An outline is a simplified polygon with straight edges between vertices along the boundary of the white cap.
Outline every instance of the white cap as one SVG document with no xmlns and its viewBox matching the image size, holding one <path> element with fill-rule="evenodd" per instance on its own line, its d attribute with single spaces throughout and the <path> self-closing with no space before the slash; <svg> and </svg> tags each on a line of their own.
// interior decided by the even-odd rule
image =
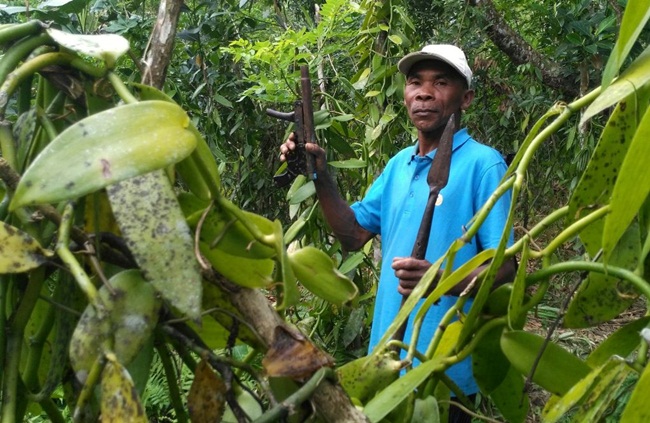
<svg viewBox="0 0 650 423">
<path fill-rule="evenodd" d="M 456 46 L 445 44 L 436 44 L 434 45 L 428 45 L 424 47 L 419 51 L 408 54 L 401 59 L 398 63 L 398 68 L 401 73 L 407 75 L 413 65 L 422 60 L 439 60 L 448 64 L 458 71 L 466 81 L 469 88 L 471 86 L 472 72 L 469 66 L 464 52 Z"/>
</svg>

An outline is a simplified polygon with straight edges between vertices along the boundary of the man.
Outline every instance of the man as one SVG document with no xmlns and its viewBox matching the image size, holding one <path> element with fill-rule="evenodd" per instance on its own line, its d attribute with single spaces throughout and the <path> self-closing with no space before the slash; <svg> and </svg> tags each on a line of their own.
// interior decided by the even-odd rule
<svg viewBox="0 0 650 423">
<path fill-rule="evenodd" d="M 452 242 L 463 235 L 463 228 L 483 205 L 498 185 L 506 170 L 506 166 L 499 152 L 472 139 L 464 128 L 454 134 L 449 183 L 439 194 L 425 260 L 418 260 L 410 257 L 429 193 L 427 175 L 447 122 L 453 113 L 456 118 L 456 127 L 459 127 L 461 113 L 469 107 L 475 97 L 471 86 L 472 72 L 461 49 L 450 45 L 428 45 L 418 52 L 409 54 L 399 61 L 398 68 L 406 77 L 404 101 L 410 119 L 418 133 L 417 143 L 402 150 L 390 160 L 363 200 L 350 206 L 341 198 L 334 181 L 328 172 L 324 150 L 315 144 L 306 144 L 306 150 L 314 155 L 317 177 L 314 182 L 323 212 L 329 225 L 346 250 L 357 250 L 377 234 L 381 235 L 382 263 L 369 346 L 371 351 L 399 311 L 402 296 L 409 295 L 430 266 L 445 253 Z M 497 247 L 507 219 L 510 197 L 506 194 L 495 206 L 473 240 L 457 253 L 453 267 L 458 267 L 485 249 Z M 473 279 L 488 264 L 484 264 L 455 287 L 428 311 L 420 333 L 418 349 L 424 352 L 438 325 L 439 321 Z M 450 368 L 447 373 L 465 394 L 472 395 L 478 391 L 471 372 L 471 363 L 469 359 Z M 514 274 L 514 264 L 508 261 L 498 272 L 497 283 L 505 281 Z M 293 134 L 281 147 L 281 161 L 295 148 Z M 411 320 L 404 340 L 410 340 Z M 466 302 L 465 311 L 471 306 L 471 299 Z"/>
</svg>

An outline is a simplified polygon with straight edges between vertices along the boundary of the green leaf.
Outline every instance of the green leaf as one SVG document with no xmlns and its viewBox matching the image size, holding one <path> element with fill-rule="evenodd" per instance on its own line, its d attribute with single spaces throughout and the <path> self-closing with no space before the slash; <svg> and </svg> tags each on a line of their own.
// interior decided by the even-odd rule
<svg viewBox="0 0 650 423">
<path fill-rule="evenodd" d="M 628 0 L 625 8 L 625 12 L 620 26 L 618 38 L 603 72 L 602 87 L 606 88 L 614 78 L 623 64 L 639 35 L 650 17 L 650 7 L 646 0 Z"/>
<path fill-rule="evenodd" d="M 636 94 L 632 94 L 618 104 L 602 133 L 597 145 L 585 170 L 569 201 L 568 223 L 573 222 L 598 207 L 607 204 L 617 178 L 618 171 L 636 131 L 637 123 L 637 101 Z M 589 254 L 593 257 L 601 247 L 603 221 L 598 221 L 591 224 L 582 231 L 580 236 Z"/>
<path fill-rule="evenodd" d="M 650 407 L 648 407 L 648 392 L 650 392 L 650 365 L 646 365 L 634 389 L 620 420 L 621 423 L 635 423 L 646 422 L 650 420 Z"/>
<path fill-rule="evenodd" d="M 67 128 L 44 149 L 25 172 L 18 185 L 10 206 L 12 210 L 22 206 L 63 201 L 83 196 L 125 179 L 160 169 L 177 162 L 188 156 L 196 148 L 197 141 L 193 132 L 189 129 L 189 117 L 178 105 L 160 101 L 147 101 L 117 107 L 88 117 Z"/>
<path fill-rule="evenodd" d="M 595 115 L 605 109 L 617 103 L 627 97 L 634 92 L 644 87 L 650 78 L 650 47 L 648 47 L 631 65 L 621 76 L 604 90 L 600 94 L 584 112 L 579 124 L 582 124 Z"/>
<path fill-rule="evenodd" d="M 370 421 L 374 423 L 380 421 L 403 402 L 411 393 L 435 371 L 440 371 L 444 368 L 439 357 L 422 363 L 389 385 L 369 401 L 364 408 L 364 412 Z"/>
<path fill-rule="evenodd" d="M 642 119 L 626 155 L 621 165 L 611 198 L 611 212 L 606 216 L 603 237 L 603 245 L 604 255 L 606 259 L 611 255 L 612 251 L 621 237 L 629 226 L 650 193 L 650 172 L 647 172 L 647 159 L 650 155 L 650 143 L 646 141 L 650 138 L 650 110 L 647 110 Z"/>
<path fill-rule="evenodd" d="M 289 199 L 289 204 L 299 204 L 308 198 L 312 197 L 316 192 L 315 187 L 313 181 L 310 181 L 302 185 L 298 188 Z"/>
<path fill-rule="evenodd" d="M 105 353 L 106 342 L 110 339 L 109 345 L 113 345 L 113 351 L 117 359 L 126 366 L 134 359 L 151 336 L 158 321 L 158 314 L 161 304 L 160 300 L 151 284 L 144 280 L 139 270 L 134 269 L 122 271 L 113 276 L 109 281 L 111 289 L 103 285 L 99 290 L 99 299 L 103 309 L 97 309 L 95 305 L 89 304 L 83 313 L 75 329 L 70 342 L 70 361 L 75 372 L 84 372 L 88 371 L 101 354 Z"/>
<path fill-rule="evenodd" d="M 434 396 L 429 396 L 423 399 L 419 398 L 415 399 L 413 415 L 411 419 L 411 423 L 440 423 L 440 417 L 438 409 L 438 403 Z"/>
<path fill-rule="evenodd" d="M 222 96 L 218 94 L 215 94 L 215 100 L 220 104 L 228 108 L 232 108 L 233 106 L 231 102 L 229 100 Z"/>
<path fill-rule="evenodd" d="M 194 253 L 194 242 L 192 234 L 176 198 L 174 190 L 164 172 L 157 171 L 109 186 L 107 192 L 114 214 L 126 243 L 142 271 L 144 276 L 171 305 L 190 318 L 195 319 L 200 316 L 202 290 L 200 269 Z"/>
<path fill-rule="evenodd" d="M 108 68 L 113 68 L 117 60 L 129 50 L 129 42 L 122 36 L 115 34 L 83 35 L 77 34 L 72 34 L 49 27 L 46 31 L 55 42 L 64 47 L 75 52 L 83 54 L 99 59 L 104 60 Z"/>
<path fill-rule="evenodd" d="M 509 366 L 506 374 L 502 381 L 490 394 L 491 399 L 503 415 L 506 421 L 510 423 L 518 423 L 526 421 L 530 406 L 529 396 L 526 392 L 524 379 L 520 373 L 515 370 L 512 366 Z"/>
<path fill-rule="evenodd" d="M 275 256 L 276 252 L 275 247 L 263 244 L 255 239 L 246 226 L 240 219 L 245 219 L 245 223 L 255 228 L 265 236 L 273 236 L 275 229 L 274 223 L 260 215 L 240 210 L 237 217 L 225 210 L 215 207 L 205 213 L 205 210 L 199 210 L 190 215 L 187 220 L 193 231 L 200 230 L 199 239 L 208 245 L 229 255 L 252 259 L 266 259 Z"/>
<path fill-rule="evenodd" d="M 500 341 L 503 330 L 502 326 L 493 329 L 486 333 L 476 347 L 472 352 L 472 368 L 475 379 L 482 393 L 489 395 L 502 384 L 508 373 L 511 366 L 508 360 L 501 350 Z"/>
<path fill-rule="evenodd" d="M 327 163 L 333 167 L 343 169 L 348 169 L 365 168 L 367 165 L 364 160 L 356 159 L 350 159 L 342 161 L 332 161 Z"/>
<path fill-rule="evenodd" d="M 593 272 L 588 274 L 587 278 L 583 281 L 571 300 L 564 318 L 564 326 L 568 328 L 581 328 L 593 326 L 613 319 L 630 306 L 639 295 L 633 284 L 609 275 Z M 635 221 L 626 231 L 611 255 L 608 264 L 630 270 L 636 269 L 641 252 L 641 246 L 639 226 Z"/>
<path fill-rule="evenodd" d="M 533 365 L 540 355 L 532 380 L 546 390 L 557 395 L 564 395 L 573 386 L 590 372 L 591 368 L 574 355 L 550 341 L 544 348 L 544 338 L 534 334 L 523 331 L 505 331 L 501 338 L 501 347 L 503 352 L 515 369 L 525 376 L 529 374 Z"/>
<path fill-rule="evenodd" d="M 36 268 L 46 262 L 47 258 L 53 256 L 53 252 L 46 249 L 42 248 L 38 241 L 33 238 L 28 234 L 6 223 L 2 222 L 0 226 L 0 274 L 15 273 L 24 272 Z"/>
<path fill-rule="evenodd" d="M 257 259 L 228 254 L 227 250 L 219 249 L 210 249 L 206 243 L 200 242 L 200 249 L 201 252 L 214 268 L 219 273 L 236 284 L 249 288 L 261 288 L 268 287 L 273 281 L 272 275 L 274 267 L 274 261 L 270 259 Z"/>
<path fill-rule="evenodd" d="M 606 362 L 611 357 L 617 355 L 625 358 L 631 354 L 640 344 L 639 332 L 650 323 L 650 316 L 645 316 L 626 325 L 607 337 L 586 359 L 586 363 L 593 368 L 600 366 Z"/>
<path fill-rule="evenodd" d="M 307 246 L 288 254 L 290 264 L 294 273 L 303 286 L 315 295 L 327 301 L 340 306 L 353 300 L 358 294 L 358 289 L 356 285 L 343 274 L 336 269 L 333 262 L 327 254 L 315 247 Z"/>
</svg>

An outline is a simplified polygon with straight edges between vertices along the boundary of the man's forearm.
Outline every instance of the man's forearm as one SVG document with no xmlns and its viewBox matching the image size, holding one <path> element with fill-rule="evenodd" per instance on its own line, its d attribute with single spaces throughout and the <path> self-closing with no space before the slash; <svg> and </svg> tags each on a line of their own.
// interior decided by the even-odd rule
<svg viewBox="0 0 650 423">
<path fill-rule="evenodd" d="M 328 171 L 319 172 L 317 178 L 314 182 L 323 213 L 327 222 L 346 251 L 352 251 L 360 249 L 369 240 L 375 235 L 366 230 L 359 225 L 351 208 L 340 195 L 334 179 Z"/>
</svg>

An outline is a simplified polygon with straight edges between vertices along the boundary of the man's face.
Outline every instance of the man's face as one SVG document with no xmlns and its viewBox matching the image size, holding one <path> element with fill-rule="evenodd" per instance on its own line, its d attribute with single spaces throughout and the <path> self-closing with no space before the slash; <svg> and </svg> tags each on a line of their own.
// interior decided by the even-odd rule
<svg viewBox="0 0 650 423">
<path fill-rule="evenodd" d="M 419 132 L 428 133 L 443 129 L 451 115 L 469 107 L 474 97 L 474 92 L 466 88 L 462 77 L 450 66 L 443 62 L 435 60 L 426 60 L 417 63 L 412 67 L 406 79 L 406 84 L 404 94 L 404 101 L 411 120 Z"/>
</svg>

